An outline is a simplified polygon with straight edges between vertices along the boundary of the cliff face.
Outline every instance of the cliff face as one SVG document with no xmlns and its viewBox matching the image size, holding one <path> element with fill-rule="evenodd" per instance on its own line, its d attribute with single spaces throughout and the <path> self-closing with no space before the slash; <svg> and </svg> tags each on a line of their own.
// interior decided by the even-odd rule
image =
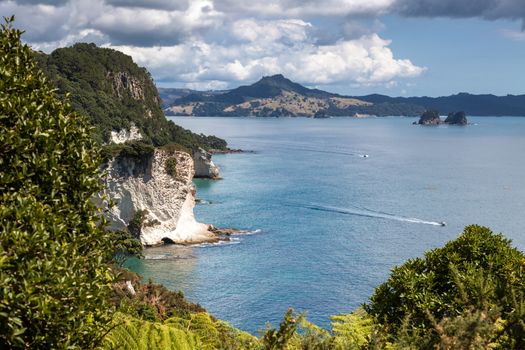
<svg viewBox="0 0 525 350">
<path fill-rule="evenodd" d="M 133 124 L 132 123 L 129 129 L 124 128 L 117 132 L 118 131 L 111 131 L 111 142 L 118 144 L 126 143 L 126 142 L 139 140 L 143 139 L 142 134 L 141 134 L 139 129 Z"/>
<path fill-rule="evenodd" d="M 144 87 L 145 83 L 140 80 L 136 77 L 126 72 L 111 72 L 111 71 L 107 73 L 107 77 L 112 83 L 113 93 L 119 98 L 123 98 L 127 93 L 135 100 L 145 101 Z"/>
<path fill-rule="evenodd" d="M 107 215 L 110 222 L 110 229 L 117 230 L 135 227 L 135 232 L 143 245 L 156 245 L 169 242 L 180 243 L 192 243 L 216 241 L 217 237 L 211 230 L 212 226 L 196 222 L 193 212 L 195 202 L 195 189 L 192 184 L 194 169 L 192 158 L 187 153 L 176 151 L 169 151 L 162 149 L 156 149 L 153 153 L 144 155 L 140 157 L 117 157 L 107 164 L 108 179 L 106 184 L 108 195 L 117 203 Z"/>
</svg>

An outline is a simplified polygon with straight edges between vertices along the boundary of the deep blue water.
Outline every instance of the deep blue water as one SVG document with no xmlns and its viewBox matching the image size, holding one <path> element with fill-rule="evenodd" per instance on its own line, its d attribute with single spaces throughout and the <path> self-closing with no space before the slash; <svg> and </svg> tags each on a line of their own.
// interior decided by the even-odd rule
<svg viewBox="0 0 525 350">
<path fill-rule="evenodd" d="M 175 290 L 182 290 L 189 299 L 200 303 L 214 315 L 252 333 L 264 327 L 266 320 L 277 325 L 288 306 L 300 311 L 307 311 L 309 320 L 326 327 L 329 323 L 329 315 L 350 312 L 368 299 L 375 287 L 386 279 L 392 267 L 456 237 L 465 225 L 475 223 L 485 225 L 510 237 L 518 248 L 525 250 L 525 118 L 484 118 L 469 118 L 476 124 L 466 127 L 443 126 L 435 127 L 413 126 L 411 118 L 343 118 L 321 119 L 291 118 L 172 118 L 176 123 L 192 130 L 225 138 L 231 147 L 256 151 L 252 153 L 213 156 L 225 179 L 218 181 L 196 180 L 197 197 L 211 203 L 198 205 L 195 210 L 198 220 L 221 227 L 234 227 L 258 232 L 254 234 L 239 237 L 231 244 L 200 247 L 170 246 L 145 250 L 149 259 L 129 262 L 130 267 L 144 276 Z M 446 227 L 437 225 L 442 221 L 448 222 Z"/>
</svg>

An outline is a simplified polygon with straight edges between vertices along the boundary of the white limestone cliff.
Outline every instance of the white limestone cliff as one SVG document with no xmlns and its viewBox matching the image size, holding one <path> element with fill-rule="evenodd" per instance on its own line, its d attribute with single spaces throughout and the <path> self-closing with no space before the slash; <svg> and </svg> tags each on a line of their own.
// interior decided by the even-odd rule
<svg viewBox="0 0 525 350">
<path fill-rule="evenodd" d="M 212 232 L 213 227 L 196 221 L 193 211 L 195 203 L 195 189 L 192 183 L 194 168 L 192 157 L 184 152 L 157 149 L 152 153 L 137 158 L 129 157 L 118 157 L 109 162 L 107 169 L 108 177 L 106 186 L 108 196 L 117 203 L 109 212 L 107 216 L 110 222 L 110 229 L 117 230 L 124 229 L 136 218 L 138 212 L 144 214 L 140 227 L 139 238 L 143 245 L 156 245 L 168 242 L 179 243 L 195 243 L 217 241 L 219 237 Z M 176 169 L 176 173 L 169 174 L 169 169 L 168 161 Z"/>
<path fill-rule="evenodd" d="M 111 141 L 116 144 L 120 144 L 129 141 L 139 140 L 143 138 L 143 137 L 138 128 L 133 124 L 131 124 L 131 126 L 129 130 L 124 128 L 117 132 L 118 131 L 111 131 Z"/>
<path fill-rule="evenodd" d="M 195 177 L 204 178 L 219 179 L 220 177 L 219 168 L 215 165 L 211 159 L 211 154 L 205 150 L 200 148 L 194 151 L 193 156 L 194 163 L 195 167 Z"/>
</svg>

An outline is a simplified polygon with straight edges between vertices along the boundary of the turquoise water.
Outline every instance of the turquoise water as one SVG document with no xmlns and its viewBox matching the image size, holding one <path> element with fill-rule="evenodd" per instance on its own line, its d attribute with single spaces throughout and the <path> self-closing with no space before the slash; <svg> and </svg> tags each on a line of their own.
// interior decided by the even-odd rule
<svg viewBox="0 0 525 350">
<path fill-rule="evenodd" d="M 198 220 L 221 227 L 234 227 L 255 232 L 251 235 L 239 236 L 229 244 L 194 247 L 170 246 L 146 250 L 147 260 L 128 262 L 134 270 L 175 290 L 182 290 L 189 299 L 200 303 L 214 315 L 252 333 L 264 327 L 266 320 L 277 324 L 289 305 L 298 311 L 307 311 L 309 320 L 328 327 L 330 315 L 349 312 L 366 302 L 376 286 L 386 279 L 392 267 L 456 237 L 465 225 L 475 223 L 490 226 L 494 231 L 503 232 L 521 249 L 525 251 L 525 118 L 485 118 L 470 118 L 476 124 L 466 127 L 441 126 L 437 127 L 413 126 L 411 118 L 343 118 L 321 119 L 289 118 L 171 118 L 178 124 L 197 132 L 216 135 L 227 139 L 231 147 L 255 151 L 250 153 L 213 156 L 225 179 L 219 181 L 197 180 L 197 197 L 207 201 L 194 209 Z M 442 221 L 448 222 L 446 227 L 438 225 Z"/>
</svg>

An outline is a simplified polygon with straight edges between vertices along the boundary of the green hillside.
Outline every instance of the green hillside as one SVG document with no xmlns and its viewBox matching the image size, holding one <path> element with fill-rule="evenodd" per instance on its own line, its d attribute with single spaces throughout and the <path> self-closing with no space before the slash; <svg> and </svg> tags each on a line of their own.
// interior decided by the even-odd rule
<svg viewBox="0 0 525 350">
<path fill-rule="evenodd" d="M 89 117 L 96 129 L 95 138 L 102 143 L 109 143 L 111 131 L 119 131 L 124 128 L 129 129 L 133 124 L 140 130 L 145 142 L 157 146 L 176 143 L 188 149 L 199 147 L 221 149 L 226 148 L 226 141 L 213 136 L 197 135 L 167 120 L 161 110 L 158 92 L 148 71 L 134 63 L 131 57 L 112 49 L 100 48 L 93 44 L 78 43 L 71 47 L 57 49 L 50 54 L 34 53 L 39 65 L 53 85 L 57 87 L 59 95 L 63 96 L 69 93 L 72 106 L 78 112 Z"/>
</svg>

